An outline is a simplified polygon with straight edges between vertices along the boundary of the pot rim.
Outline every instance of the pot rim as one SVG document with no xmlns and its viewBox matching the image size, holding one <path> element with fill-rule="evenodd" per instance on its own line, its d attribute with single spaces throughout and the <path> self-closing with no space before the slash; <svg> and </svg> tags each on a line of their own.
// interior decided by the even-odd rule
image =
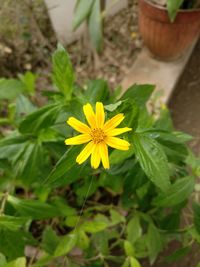
<svg viewBox="0 0 200 267">
<path fill-rule="evenodd" d="M 167 8 L 165 7 L 152 2 L 151 0 L 141 0 L 147 3 L 153 7 L 154 7 L 161 10 L 166 11 L 167 11 Z M 196 12 L 200 12 L 200 8 L 191 8 L 189 9 L 179 9 L 177 13 L 187 13 Z"/>
</svg>

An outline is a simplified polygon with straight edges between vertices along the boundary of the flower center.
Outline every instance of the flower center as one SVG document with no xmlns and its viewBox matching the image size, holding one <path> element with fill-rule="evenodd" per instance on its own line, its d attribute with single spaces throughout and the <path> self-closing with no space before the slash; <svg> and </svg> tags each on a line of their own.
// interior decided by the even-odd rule
<svg viewBox="0 0 200 267">
<path fill-rule="evenodd" d="M 106 136 L 102 129 L 98 128 L 93 128 L 95 129 L 92 129 L 90 134 L 92 139 L 95 144 L 97 144 L 103 141 L 104 141 L 104 140 Z"/>
</svg>

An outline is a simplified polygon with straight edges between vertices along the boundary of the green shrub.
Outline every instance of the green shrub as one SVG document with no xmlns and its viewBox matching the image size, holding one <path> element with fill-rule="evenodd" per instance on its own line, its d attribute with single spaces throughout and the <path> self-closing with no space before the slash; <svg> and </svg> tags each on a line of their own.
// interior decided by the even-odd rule
<svg viewBox="0 0 200 267">
<path fill-rule="evenodd" d="M 37 77 L 30 73 L 20 76 L 20 79 L 0 79 L 1 112 L 8 115 L 1 118 L 0 162 L 0 263 L 0 267 L 24 267 L 28 261 L 30 266 L 66 266 L 110 266 L 111 262 L 117 266 L 141 266 L 143 258 L 149 258 L 151 265 L 172 240 L 179 240 L 180 248 L 165 259 L 169 262 L 180 258 L 187 254 L 193 241 L 200 242 L 200 207 L 198 203 L 193 205 L 194 222 L 190 218 L 193 214 L 185 209 L 191 194 L 197 195 L 200 187 L 195 184 L 195 176 L 199 174 L 199 162 L 184 144 L 192 138 L 188 135 L 174 130 L 167 108 L 163 107 L 157 116 L 152 112 L 148 112 L 146 105 L 155 87 L 151 85 L 132 85 L 121 97 L 117 91 L 111 93 L 107 83 L 102 80 L 90 81 L 85 89 L 77 87 L 70 60 L 63 47 L 59 45 L 53 56 L 53 74 L 54 90 L 43 93 L 49 98 L 45 106 L 37 107 L 34 102 L 35 82 Z M 76 164 L 76 158 L 82 146 L 66 146 L 63 141 L 75 133 L 65 122 L 71 115 L 83 121 L 82 106 L 88 102 L 93 105 L 99 101 L 104 102 L 107 119 L 121 112 L 125 114 L 124 125 L 134 130 L 122 136 L 132 145 L 128 151 L 110 150 L 109 154 L 111 168 L 107 170 L 102 168 L 92 169 L 88 161 L 81 165 Z M 184 210 L 187 224 L 183 226 L 181 222 Z M 33 253 L 28 255 L 27 246 L 31 246 Z"/>
</svg>

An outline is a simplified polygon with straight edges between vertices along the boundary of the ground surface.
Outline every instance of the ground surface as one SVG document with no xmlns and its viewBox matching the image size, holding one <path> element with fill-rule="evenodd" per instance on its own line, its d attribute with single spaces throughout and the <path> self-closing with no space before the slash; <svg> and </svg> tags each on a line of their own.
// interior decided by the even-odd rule
<svg viewBox="0 0 200 267">
<path fill-rule="evenodd" d="M 194 136 L 194 140 L 191 142 L 191 146 L 194 151 L 198 154 L 200 153 L 200 41 L 199 41 L 191 58 L 187 65 L 183 74 L 171 98 L 169 105 L 176 129 L 186 132 Z"/>
<path fill-rule="evenodd" d="M 3 4 L 3 9 L 0 10 L 0 77 L 16 77 L 18 73 L 22 73 L 28 70 L 39 73 L 40 79 L 39 88 L 45 88 L 50 86 L 48 77 L 51 70 L 51 55 L 56 48 L 57 42 L 49 20 L 47 11 L 42 0 L 30 1 L 22 0 L 24 5 L 20 4 L 20 0 L 14 2 L 10 0 L 0 0 L 0 5 Z M 111 87 L 114 88 L 121 83 L 129 69 L 132 65 L 142 45 L 141 39 L 138 33 L 137 18 L 137 0 L 128 0 L 128 6 L 117 14 L 105 20 L 104 25 L 104 42 L 103 49 L 100 56 L 94 55 L 86 36 L 66 47 L 72 61 L 73 67 L 76 72 L 77 82 L 82 85 L 89 79 L 103 78 L 108 81 Z"/>
</svg>

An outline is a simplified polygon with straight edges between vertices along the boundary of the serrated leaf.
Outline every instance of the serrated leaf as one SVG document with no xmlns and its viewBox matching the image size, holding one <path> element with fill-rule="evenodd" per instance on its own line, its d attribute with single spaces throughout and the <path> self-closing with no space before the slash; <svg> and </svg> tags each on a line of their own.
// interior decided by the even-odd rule
<svg viewBox="0 0 200 267">
<path fill-rule="evenodd" d="M 19 126 L 19 131 L 22 133 L 37 133 L 39 130 L 47 128 L 54 124 L 55 121 L 61 109 L 61 106 L 58 104 L 57 103 L 53 104 L 47 105 L 31 113 L 23 120 L 22 121 Z"/>
<path fill-rule="evenodd" d="M 61 211 L 56 207 L 52 205 L 36 200 L 30 200 L 20 199 L 13 196 L 9 195 L 7 199 L 7 200 L 16 210 L 20 215 L 24 216 L 37 220 L 39 220 L 51 218 L 61 216 L 63 215 Z"/>
<path fill-rule="evenodd" d="M 91 11 L 94 0 L 79 0 L 75 8 L 73 20 L 73 29 L 76 30 L 80 25 L 89 15 Z"/>
<path fill-rule="evenodd" d="M 135 154 L 143 170 L 152 182 L 163 191 L 165 191 L 169 188 L 170 184 L 169 169 L 167 160 L 166 156 L 161 147 L 156 141 L 147 137 L 143 135 L 138 134 L 134 134 L 133 137 L 133 145 L 135 149 Z"/>
<path fill-rule="evenodd" d="M 189 253 L 191 249 L 191 247 L 184 247 L 175 251 L 170 255 L 165 258 L 165 262 L 166 261 L 169 263 L 174 263 L 172 262 L 177 261 L 181 259 Z"/>
<path fill-rule="evenodd" d="M 6 258 L 1 252 L 0 255 L 0 267 L 5 267 L 6 263 L 7 263 Z"/>
<path fill-rule="evenodd" d="M 83 231 L 79 230 L 78 232 L 78 236 L 77 245 L 78 247 L 84 250 L 88 248 L 90 243 L 90 240 L 86 233 Z"/>
<path fill-rule="evenodd" d="M 146 242 L 147 240 L 147 245 L 149 254 L 150 264 L 153 264 L 155 261 L 159 253 L 162 249 L 162 241 L 161 236 L 157 228 L 151 223 L 150 223 L 148 228 L 147 237 Z"/>
<path fill-rule="evenodd" d="M 16 231 L 4 230 L 0 230 L 0 250 L 6 257 L 8 261 L 14 260 L 15 259 L 24 255 L 25 243 L 24 232 L 20 231 L 21 230 Z"/>
<path fill-rule="evenodd" d="M 89 82 L 86 90 L 84 94 L 85 101 L 87 101 L 94 104 L 99 101 L 102 102 L 104 102 L 109 95 L 109 90 L 108 85 L 106 81 L 100 79 L 96 79 Z"/>
<path fill-rule="evenodd" d="M 55 187 L 60 185 L 63 181 L 63 175 L 67 175 L 72 168 L 77 164 L 76 162 L 76 158 L 78 155 L 79 150 L 80 152 L 80 148 L 79 146 L 75 146 L 68 149 L 57 163 L 55 167 L 53 169 L 49 176 L 44 182 L 44 184 L 49 186 L 51 187 Z M 81 172 L 81 167 L 77 165 L 76 168 L 77 171 L 80 170 Z M 78 175 L 79 172 L 77 172 L 77 174 Z"/>
<path fill-rule="evenodd" d="M 51 255 L 53 254 L 55 250 L 58 245 L 60 239 L 57 235 L 55 231 L 49 226 L 47 226 L 44 231 L 42 237 L 42 241 L 41 245 L 44 250 Z"/>
<path fill-rule="evenodd" d="M 93 221 L 87 221 L 89 222 L 85 222 L 81 225 L 81 229 L 85 231 L 85 232 L 92 233 L 96 233 L 101 231 L 107 228 L 108 227 L 107 223 L 106 223 L 102 221 L 103 222 Z"/>
<path fill-rule="evenodd" d="M 163 193 L 159 195 L 155 198 L 153 203 L 158 206 L 163 207 L 168 207 L 176 205 L 182 202 L 189 197 L 192 192 L 194 188 L 194 178 L 190 176 L 188 176 L 178 180 L 173 184 Z"/>
<path fill-rule="evenodd" d="M 122 222 L 125 222 L 125 220 L 124 216 L 120 214 L 120 213 L 113 209 L 110 210 L 111 221 L 112 225 L 114 225 L 118 224 Z"/>
<path fill-rule="evenodd" d="M 36 75 L 29 71 L 28 70 L 25 74 L 21 75 L 19 75 L 20 80 L 23 82 L 25 88 L 25 92 L 26 91 L 31 94 L 34 95 L 35 91 L 35 90 L 37 75 Z"/>
<path fill-rule="evenodd" d="M 121 101 L 119 101 L 113 104 L 105 105 L 104 108 L 109 111 L 112 112 L 118 108 L 123 102 Z"/>
<path fill-rule="evenodd" d="M 19 258 L 11 262 L 7 263 L 4 267 L 26 267 L 26 258 L 22 257 L 20 258 Z"/>
<path fill-rule="evenodd" d="M 11 100 L 15 99 L 18 96 L 25 90 L 24 84 L 20 81 L 16 79 L 7 79 L 1 78 L 0 81 L 0 99 Z"/>
<path fill-rule="evenodd" d="M 149 99 L 152 93 L 156 86 L 148 84 L 140 85 L 134 84 L 134 85 L 128 88 L 125 92 L 121 98 L 121 100 L 124 100 L 128 98 L 132 99 L 140 106 L 144 106 Z"/>
<path fill-rule="evenodd" d="M 137 259 L 132 257 L 130 259 L 130 267 L 141 267 L 141 266 Z"/>
<path fill-rule="evenodd" d="M 138 215 L 134 215 L 134 217 L 129 221 L 126 230 L 127 228 L 127 237 L 128 241 L 129 241 L 133 244 L 134 244 L 136 240 L 137 242 L 137 239 L 141 237 L 142 233 L 142 229 L 140 223 L 139 217 Z"/>
<path fill-rule="evenodd" d="M 65 255 L 71 251 L 73 249 L 77 242 L 78 238 L 77 234 L 75 233 L 73 234 L 69 234 L 63 237 L 58 244 L 54 253 L 54 256 L 58 257 L 61 256 Z"/>
<path fill-rule="evenodd" d="M 95 0 L 91 10 L 88 23 L 89 33 L 92 44 L 97 51 L 100 52 L 102 48 L 103 33 L 102 30 L 102 19 L 100 2 L 99 0 Z"/>
<path fill-rule="evenodd" d="M 58 89 L 63 93 L 66 99 L 66 100 L 70 100 L 72 94 L 74 81 L 75 79 L 71 62 L 67 53 L 63 46 L 60 44 L 59 43 L 57 49 L 54 53 L 52 58 L 53 64 L 53 80 Z"/>
<path fill-rule="evenodd" d="M 25 185 L 31 185 L 31 184 L 40 180 L 42 173 L 42 168 L 43 170 L 46 162 L 45 159 L 44 150 L 40 144 L 29 143 L 26 147 L 23 154 L 19 157 L 17 169 L 18 171 L 18 177 L 22 180 Z"/>
<path fill-rule="evenodd" d="M 200 205 L 196 203 L 193 203 L 193 207 L 194 225 L 196 230 L 200 235 Z"/>
<path fill-rule="evenodd" d="M 12 231 L 16 231 L 26 223 L 28 219 L 27 218 L 17 217 L 5 215 L 1 216 L 0 217 L 0 229 L 7 229 Z"/>
<path fill-rule="evenodd" d="M 135 255 L 135 251 L 133 245 L 127 240 L 125 240 L 124 243 L 124 248 L 126 255 L 130 257 Z"/>
</svg>

